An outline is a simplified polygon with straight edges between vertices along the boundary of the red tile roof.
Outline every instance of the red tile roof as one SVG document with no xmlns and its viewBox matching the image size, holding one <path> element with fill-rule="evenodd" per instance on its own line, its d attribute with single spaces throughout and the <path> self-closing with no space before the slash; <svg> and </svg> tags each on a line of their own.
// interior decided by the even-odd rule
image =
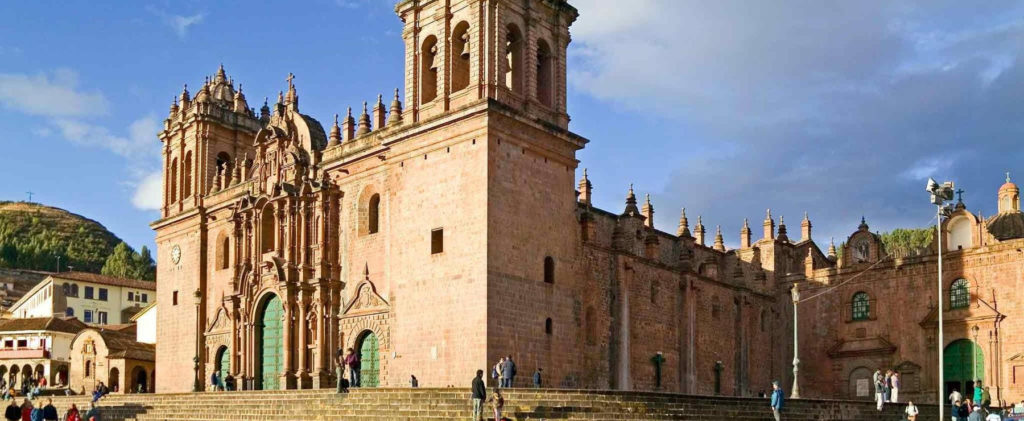
<svg viewBox="0 0 1024 421">
<path fill-rule="evenodd" d="M 145 281 L 139 280 L 118 278 L 109 276 L 84 272 L 62 272 L 51 274 L 52 278 L 63 280 L 70 280 L 100 284 L 105 285 L 125 287 L 155 291 L 156 287 L 156 283 L 151 281 Z"/>
</svg>

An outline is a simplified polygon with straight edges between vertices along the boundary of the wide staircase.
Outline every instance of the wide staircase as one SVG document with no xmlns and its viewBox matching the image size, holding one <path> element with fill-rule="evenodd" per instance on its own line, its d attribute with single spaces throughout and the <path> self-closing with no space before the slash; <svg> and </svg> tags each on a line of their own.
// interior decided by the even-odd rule
<svg viewBox="0 0 1024 421">
<path fill-rule="evenodd" d="M 104 421 L 171 421 L 338 420 L 471 420 L 470 391 L 464 388 L 370 389 L 352 389 L 349 393 L 337 394 L 330 390 L 307 390 L 108 395 L 98 403 Z M 505 389 L 506 405 L 502 416 L 518 420 L 773 420 L 767 399 L 698 396 L 642 392 L 596 391 L 542 389 Z M 883 412 L 877 412 L 873 402 L 825 400 L 787 400 L 783 420 L 886 421 L 904 420 L 904 405 L 887 405 Z M 54 403 L 61 415 L 73 402 L 83 411 L 88 408 L 89 398 L 85 396 L 54 397 Z M 935 405 L 922 405 L 920 420 L 934 420 L 938 414 Z M 485 412 L 485 419 L 493 419 L 489 404 Z"/>
</svg>

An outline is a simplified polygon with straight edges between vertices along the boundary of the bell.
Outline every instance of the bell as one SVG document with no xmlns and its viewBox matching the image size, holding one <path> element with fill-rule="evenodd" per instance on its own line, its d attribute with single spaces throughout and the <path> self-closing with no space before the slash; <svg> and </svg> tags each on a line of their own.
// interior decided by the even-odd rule
<svg viewBox="0 0 1024 421">
<path fill-rule="evenodd" d="M 435 45 L 429 49 L 430 54 L 427 58 L 429 61 L 429 69 L 434 72 L 436 72 L 439 70 L 437 64 L 435 60 L 437 52 L 437 46 Z"/>
<path fill-rule="evenodd" d="M 470 49 L 469 34 L 464 32 L 461 38 L 462 42 L 462 50 L 460 53 L 460 57 L 464 59 L 468 59 L 470 55 L 469 50 Z"/>
</svg>

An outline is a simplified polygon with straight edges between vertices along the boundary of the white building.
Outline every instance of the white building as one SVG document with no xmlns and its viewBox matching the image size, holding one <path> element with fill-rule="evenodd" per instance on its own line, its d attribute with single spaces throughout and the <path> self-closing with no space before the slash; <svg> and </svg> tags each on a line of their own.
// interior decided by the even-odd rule
<svg viewBox="0 0 1024 421">
<path fill-rule="evenodd" d="M 157 306 L 155 301 L 141 310 L 134 316 L 130 320 L 136 324 L 136 341 L 141 343 L 156 344 L 156 326 Z"/>
<path fill-rule="evenodd" d="M 81 330 L 88 328 L 85 324 L 74 318 L 38 317 L 0 320 L 0 376 L 8 385 L 19 389 L 26 378 L 46 377 L 48 385 L 67 385 L 70 360 L 70 350 L 72 341 Z"/>
<path fill-rule="evenodd" d="M 34 287 L 11 306 L 10 313 L 14 318 L 25 318 L 63 316 L 75 317 L 88 324 L 104 325 L 129 323 L 132 317 L 155 299 L 155 282 L 116 278 L 102 275 L 80 272 L 61 272 L 49 276 Z"/>
</svg>

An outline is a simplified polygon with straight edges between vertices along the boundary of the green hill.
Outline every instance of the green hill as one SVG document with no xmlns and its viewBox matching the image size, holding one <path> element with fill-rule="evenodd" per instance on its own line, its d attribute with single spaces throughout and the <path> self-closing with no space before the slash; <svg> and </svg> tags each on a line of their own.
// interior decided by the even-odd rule
<svg viewBox="0 0 1024 421">
<path fill-rule="evenodd" d="M 61 270 L 68 270 L 69 266 L 75 270 L 97 273 L 114 271 L 113 275 L 134 275 L 129 277 L 152 279 L 152 260 L 144 246 L 142 254 L 136 253 L 125 245 L 116 254 L 114 249 L 124 242 L 98 222 L 70 212 L 36 203 L 0 201 L 0 267 L 52 271 L 57 270 L 57 261 L 59 255 Z M 133 255 L 137 268 L 125 269 L 125 248 Z M 104 266 L 113 254 L 115 261 L 104 271 Z"/>
</svg>

